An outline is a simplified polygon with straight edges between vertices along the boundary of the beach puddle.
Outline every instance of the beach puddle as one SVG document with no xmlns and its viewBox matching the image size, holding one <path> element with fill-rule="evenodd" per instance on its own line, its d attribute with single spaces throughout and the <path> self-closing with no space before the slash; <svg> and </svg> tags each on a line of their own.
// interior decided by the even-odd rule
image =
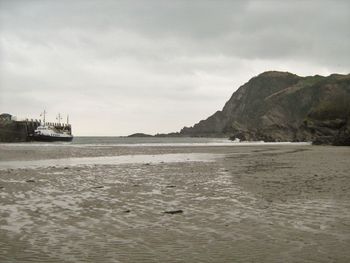
<svg viewBox="0 0 350 263">
<path fill-rule="evenodd" d="M 0 161 L 0 170 L 13 169 L 32 169 L 36 168 L 57 167 L 75 166 L 90 165 L 110 165 L 133 164 L 142 164 L 146 165 L 168 163 L 198 162 L 210 162 L 225 155 L 221 154 L 194 153 L 178 153 L 174 154 L 167 154 L 145 155 L 130 155 L 114 156 L 92 157 L 69 158 L 57 159 L 36 160 L 24 161 Z"/>
</svg>

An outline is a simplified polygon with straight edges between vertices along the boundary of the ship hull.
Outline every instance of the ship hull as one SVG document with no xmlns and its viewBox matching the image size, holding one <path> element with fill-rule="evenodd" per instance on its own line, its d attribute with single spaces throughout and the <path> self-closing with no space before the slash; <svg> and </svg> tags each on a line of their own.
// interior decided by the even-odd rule
<svg viewBox="0 0 350 263">
<path fill-rule="evenodd" d="M 48 142 L 63 141 L 67 142 L 72 141 L 73 137 L 74 136 L 69 136 L 65 137 L 61 136 L 57 136 L 41 135 L 35 135 L 32 137 L 34 141 L 41 141 Z"/>
</svg>

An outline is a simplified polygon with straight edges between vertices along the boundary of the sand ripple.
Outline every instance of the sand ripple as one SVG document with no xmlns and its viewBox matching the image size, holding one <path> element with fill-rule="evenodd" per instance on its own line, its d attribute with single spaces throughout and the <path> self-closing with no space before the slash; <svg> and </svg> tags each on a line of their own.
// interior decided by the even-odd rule
<svg viewBox="0 0 350 263">
<path fill-rule="evenodd" d="M 347 262 L 350 258 L 348 250 L 350 239 L 350 207 L 348 199 L 323 197 L 309 199 L 299 196 L 283 200 L 269 199 L 244 187 L 240 178 L 251 174 L 251 170 L 244 172 L 244 166 L 232 168 L 233 163 L 253 161 L 251 156 L 234 157 L 230 158 L 222 158 L 212 162 L 191 162 L 146 164 L 140 163 L 113 165 L 109 164 L 97 165 L 84 165 L 67 169 L 60 167 L 1 171 L 0 208 L 0 262 L 296 262 Z M 183 210 L 182 214 L 164 214 L 164 211 Z M 280 165 L 279 171 L 291 170 Z"/>
</svg>

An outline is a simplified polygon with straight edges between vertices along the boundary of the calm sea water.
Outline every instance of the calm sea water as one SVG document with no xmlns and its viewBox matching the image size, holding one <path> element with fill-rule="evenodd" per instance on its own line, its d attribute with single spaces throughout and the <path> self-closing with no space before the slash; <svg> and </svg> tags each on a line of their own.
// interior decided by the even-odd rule
<svg viewBox="0 0 350 263">
<path fill-rule="evenodd" d="M 167 137 L 109 137 L 92 137 L 75 137 L 71 143 L 72 144 L 118 144 L 176 144 L 201 144 L 224 143 L 233 143 L 229 139 L 223 138 L 202 138 L 180 137 L 173 137 L 175 138 Z"/>
<path fill-rule="evenodd" d="M 240 142 L 232 141 L 226 138 L 209 138 L 199 137 L 201 138 L 193 137 L 112 137 L 90 136 L 79 136 L 74 138 L 72 142 L 37 142 L 15 143 L 1 143 L 1 145 L 16 146 L 69 146 L 86 147 L 95 146 L 128 146 L 132 147 L 143 146 L 241 146 L 248 145 L 246 146 L 265 145 L 307 145 L 311 143 L 307 142 L 301 142 L 297 143 L 287 142 L 275 142 L 267 143 L 262 141 L 248 142 Z"/>
<path fill-rule="evenodd" d="M 236 142 L 223 138 L 192 138 L 188 137 L 174 138 L 163 138 L 147 137 L 143 138 L 117 137 L 75 137 L 72 142 L 39 142 L 17 143 L 1 144 L 4 150 L 14 150 L 17 148 L 20 152 L 24 149 L 31 149 L 43 158 L 39 160 L 26 160 L 0 161 L 0 170 L 4 169 L 27 168 L 74 165 L 93 164 L 115 164 L 138 163 L 155 163 L 176 162 L 199 161 L 203 160 L 208 161 L 214 158 L 214 156 L 200 156 L 196 153 L 162 155 L 156 158 L 153 154 L 149 155 L 138 155 L 138 159 L 134 158 L 134 149 L 141 148 L 163 147 L 167 148 L 178 147 L 218 147 L 223 146 L 228 147 L 243 146 L 290 145 L 290 142 L 278 143 L 250 142 Z M 90 152 L 92 148 L 99 152 L 98 156 L 81 158 L 81 156 L 74 158 L 71 157 L 67 158 L 64 155 L 59 158 L 53 157 L 56 151 L 60 152 L 64 147 L 66 151 L 86 148 Z M 124 156 L 110 156 L 108 149 L 111 147 L 129 148 L 129 151 L 124 152 Z M 44 158 L 50 152 L 51 159 Z M 39 154 L 44 151 L 44 155 Z M 298 143 L 304 145 L 305 143 Z"/>
<path fill-rule="evenodd" d="M 97 137 L 74 137 L 73 141 L 68 143 L 64 143 L 60 142 L 53 144 L 87 145 L 85 146 L 121 146 L 119 145 L 126 146 L 228 146 L 259 145 L 282 145 L 297 144 L 304 145 L 311 144 L 308 142 L 293 143 L 291 142 L 279 142 L 267 143 L 262 141 L 248 142 L 242 142 L 232 141 L 227 138 L 216 138 L 194 137 L 101 137 L 95 136 Z"/>
</svg>

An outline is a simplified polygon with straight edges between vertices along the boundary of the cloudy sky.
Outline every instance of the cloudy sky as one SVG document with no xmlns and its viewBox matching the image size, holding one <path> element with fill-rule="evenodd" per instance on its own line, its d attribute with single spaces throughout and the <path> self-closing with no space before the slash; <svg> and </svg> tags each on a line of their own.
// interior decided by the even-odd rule
<svg viewBox="0 0 350 263">
<path fill-rule="evenodd" d="M 301 75 L 330 74 L 334 72 L 350 73 L 350 1 L 305 1 L 299 0 L 288 1 L 162 0 L 133 1 L 103 0 L 0 0 L 0 112 L 7 112 L 22 117 L 37 118 L 42 110 L 46 109 L 49 119 L 54 120 L 58 112 L 65 114 L 69 113 L 75 135 L 126 135 L 136 132 L 150 133 L 179 131 L 183 126 L 190 126 L 220 109 L 238 87 L 254 76 L 266 70 L 277 70 L 288 71 Z"/>
</svg>

